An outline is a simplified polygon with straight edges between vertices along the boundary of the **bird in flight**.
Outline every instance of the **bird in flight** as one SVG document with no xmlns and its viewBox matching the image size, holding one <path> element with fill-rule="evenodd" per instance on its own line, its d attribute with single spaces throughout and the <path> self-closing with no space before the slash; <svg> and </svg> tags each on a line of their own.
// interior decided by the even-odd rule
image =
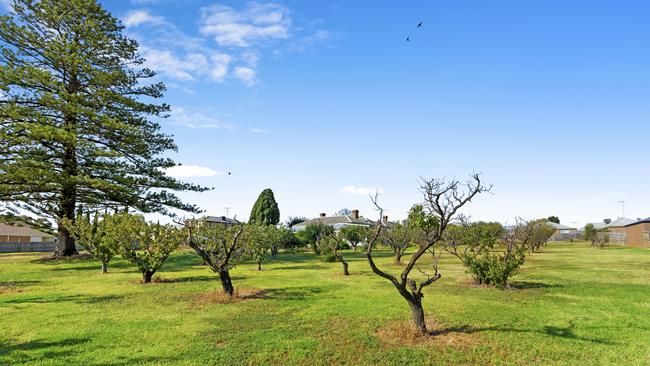
<svg viewBox="0 0 650 366">
<path fill-rule="evenodd" d="M 228 175 L 231 175 L 231 172 L 229 170 Z"/>
<path fill-rule="evenodd" d="M 409 42 L 410 41 L 410 37 L 408 36 L 407 35 L 406 41 Z"/>
<path fill-rule="evenodd" d="M 418 29 L 422 27 L 423 23 L 421 22 L 419 22 L 417 26 Z"/>
</svg>

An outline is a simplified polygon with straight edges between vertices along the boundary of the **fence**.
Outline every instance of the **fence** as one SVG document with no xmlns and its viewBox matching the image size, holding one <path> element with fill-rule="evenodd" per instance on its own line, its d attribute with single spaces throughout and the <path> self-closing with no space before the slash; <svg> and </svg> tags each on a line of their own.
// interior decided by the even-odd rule
<svg viewBox="0 0 650 366">
<path fill-rule="evenodd" d="M 54 252 L 56 246 L 56 242 L 0 242 L 0 253 L 30 252 Z M 77 246 L 77 250 L 81 250 L 81 247 Z"/>
</svg>

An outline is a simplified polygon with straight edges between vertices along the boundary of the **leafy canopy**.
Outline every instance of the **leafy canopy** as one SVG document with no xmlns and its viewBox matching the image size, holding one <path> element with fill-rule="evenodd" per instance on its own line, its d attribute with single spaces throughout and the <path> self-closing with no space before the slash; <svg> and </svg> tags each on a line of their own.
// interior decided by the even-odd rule
<svg viewBox="0 0 650 366">
<path fill-rule="evenodd" d="M 149 81 L 155 76 L 154 72 L 142 66 L 144 60 L 139 56 L 137 42 L 123 36 L 124 26 L 94 0 L 15 0 L 13 7 L 14 14 L 0 17 L 0 168 L 0 200 L 13 210 L 21 208 L 38 215 L 59 220 L 64 217 L 74 221 L 77 202 L 96 207 L 130 207 L 145 212 L 170 213 L 170 208 L 197 212 L 198 207 L 184 203 L 172 192 L 182 190 L 203 191 L 202 187 L 181 182 L 167 175 L 164 170 L 176 164 L 171 160 L 160 155 L 177 149 L 171 136 L 160 133 L 160 125 L 149 118 L 165 118 L 169 105 L 151 103 L 152 98 L 161 98 L 166 87 L 161 82 Z"/>
</svg>

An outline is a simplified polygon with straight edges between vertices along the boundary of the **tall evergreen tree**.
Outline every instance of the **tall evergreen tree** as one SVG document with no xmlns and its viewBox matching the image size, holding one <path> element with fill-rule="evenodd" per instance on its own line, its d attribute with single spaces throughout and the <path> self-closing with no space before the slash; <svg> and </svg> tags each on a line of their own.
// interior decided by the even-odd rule
<svg viewBox="0 0 650 366">
<path fill-rule="evenodd" d="M 249 219 L 250 223 L 261 225 L 277 225 L 280 219 L 280 212 L 272 190 L 267 188 L 261 192 L 252 209 Z"/>
<path fill-rule="evenodd" d="M 77 204 L 97 209 L 129 207 L 144 212 L 170 213 L 170 207 L 197 213 L 198 207 L 184 203 L 172 192 L 181 190 L 201 191 L 205 188 L 179 181 L 165 174 L 165 169 L 176 165 L 171 159 L 161 157 L 162 152 L 177 150 L 171 136 L 161 133 L 159 124 L 148 119 L 166 116 L 169 105 L 153 103 L 151 98 L 161 98 L 166 87 L 160 82 L 142 83 L 154 76 L 154 72 L 142 66 L 144 60 L 138 55 L 138 43 L 122 35 L 124 26 L 94 0 L 13 0 L 13 15 L 0 17 L 0 199 L 6 208 L 16 211 L 26 210 L 39 216 L 52 218 L 59 223 L 58 255 L 71 255 L 76 252 L 73 239 L 61 221 L 65 218 L 74 222 Z"/>
</svg>

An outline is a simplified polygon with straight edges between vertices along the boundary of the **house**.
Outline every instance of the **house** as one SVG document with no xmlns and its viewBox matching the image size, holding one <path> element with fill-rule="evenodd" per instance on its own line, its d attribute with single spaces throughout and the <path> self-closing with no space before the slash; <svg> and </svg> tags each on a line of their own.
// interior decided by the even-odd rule
<svg viewBox="0 0 650 366">
<path fill-rule="evenodd" d="M 55 238 L 54 236 L 26 226 L 17 226 L 0 223 L 0 243 L 25 243 L 48 242 L 54 242 Z"/>
<path fill-rule="evenodd" d="M 374 226 L 376 222 L 359 215 L 359 210 L 352 210 L 351 215 L 328 216 L 324 213 L 322 213 L 317 217 L 292 226 L 292 230 L 297 231 L 304 230 L 306 226 L 312 223 L 322 223 L 331 226 L 337 231 L 346 226 L 355 225 L 367 227 Z M 384 217 L 384 221 L 387 221 L 387 217 Z"/>
<path fill-rule="evenodd" d="M 610 234 L 610 243 L 613 235 L 617 238 L 619 244 L 636 247 L 650 247 L 650 217 L 638 220 L 625 224 L 621 223 L 620 226 L 612 227 L 613 226 L 608 227 Z"/>
<path fill-rule="evenodd" d="M 552 222 L 546 222 L 556 230 L 549 240 L 552 241 L 566 241 L 573 240 L 578 238 L 578 232 L 577 228 L 571 227 L 556 223 Z"/>
<path fill-rule="evenodd" d="M 225 216 L 205 216 L 198 219 L 193 220 L 200 226 L 213 227 L 219 225 L 229 227 L 235 225 L 240 224 L 240 222 L 234 218 L 229 218 Z"/>
</svg>

